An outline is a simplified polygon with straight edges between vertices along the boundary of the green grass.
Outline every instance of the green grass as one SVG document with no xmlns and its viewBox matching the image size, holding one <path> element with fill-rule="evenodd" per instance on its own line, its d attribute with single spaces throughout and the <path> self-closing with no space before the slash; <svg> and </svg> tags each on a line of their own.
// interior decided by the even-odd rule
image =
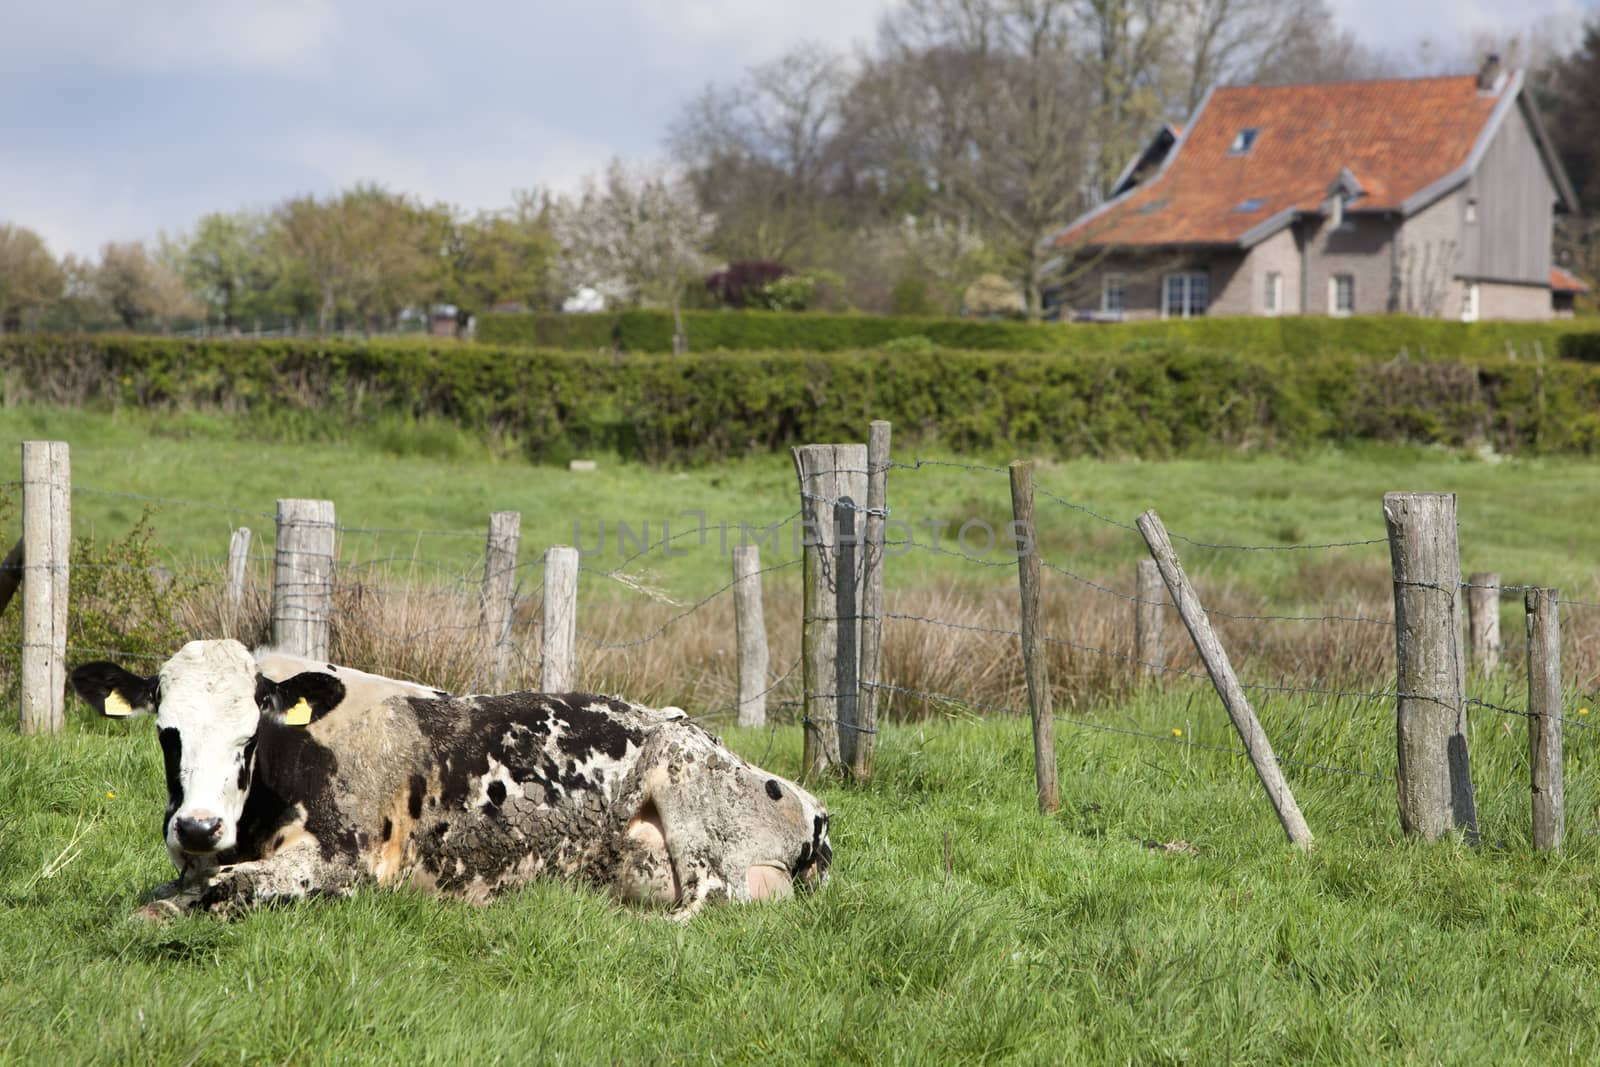
<svg viewBox="0 0 1600 1067">
<path fill-rule="evenodd" d="M 579 542 L 592 550 L 604 522 L 604 553 L 585 562 L 596 569 L 621 563 L 616 523 L 660 537 L 664 522 L 677 534 L 696 523 L 682 512 L 703 510 L 711 526 L 704 546 L 693 535 L 675 543 L 689 554 L 666 560 L 658 550 L 641 563 L 657 584 L 680 595 L 704 594 L 727 581 L 731 565 L 720 548 L 717 524 L 764 526 L 799 509 L 793 468 L 787 456 L 769 456 L 680 471 L 647 467 L 600 456 L 598 471 L 583 474 L 504 457 L 448 424 L 393 422 L 331 442 L 273 438 L 270 426 L 246 435 L 224 415 L 107 413 L 17 408 L 0 410 L 0 439 L 58 438 L 72 443 L 75 531 L 120 537 L 148 505 L 123 493 L 182 502 L 155 505 L 154 539 L 177 563 L 225 556 L 232 526 L 251 525 L 257 552 L 270 554 L 271 514 L 277 497 L 320 497 L 335 500 L 346 560 L 402 557 L 460 574 L 481 563 L 488 514 L 498 509 L 522 512 L 522 561 L 536 561 L 547 544 Z M 1568 457 L 1507 458 L 1499 463 L 1438 449 L 1375 446 L 1302 455 L 1232 455 L 1152 462 L 1040 461 L 1037 486 L 1125 524 L 1146 508 L 1157 508 L 1170 530 L 1201 540 L 1260 545 L 1382 538 L 1381 495 L 1388 490 L 1452 491 L 1459 493 L 1463 571 L 1499 571 L 1507 583 L 1559 584 L 1570 595 L 1595 599 L 1591 517 L 1581 503 L 1600 493 L 1600 462 Z M 927 466 L 889 475 L 890 505 L 921 546 L 933 541 L 929 521 L 948 523 L 939 543 L 951 548 L 964 521 L 980 519 L 1002 534 L 1011 515 L 1006 475 Z M 1041 497 L 1036 506 L 1045 557 L 1081 573 L 1130 582 L 1133 566 L 1146 552 L 1139 537 Z M 1190 574 L 1296 600 L 1303 585 L 1325 593 L 1304 571 L 1328 559 L 1324 554 L 1219 552 L 1178 544 Z M 890 588 L 948 581 L 986 584 L 1002 574 L 919 549 L 889 560 Z M 1375 544 L 1339 556 L 1386 572 L 1387 549 Z M 795 557 L 792 525 L 776 558 L 764 547 L 766 563 Z M 1003 467 L 1009 455 L 966 460 Z"/>
<path fill-rule="evenodd" d="M 1320 844 L 1309 857 L 1289 850 L 1247 766 L 1235 757 L 1062 725 L 1059 741 L 1063 811 L 1047 819 L 1034 811 L 1027 725 L 1014 719 L 889 728 L 873 785 L 823 791 L 835 817 L 835 878 L 820 895 L 781 905 L 714 910 L 685 928 L 614 907 L 595 890 L 543 883 L 480 908 L 399 891 L 263 911 L 229 923 L 204 917 L 156 928 L 129 919 L 140 892 L 170 873 L 155 827 L 163 800 L 158 749 L 146 723 L 101 724 L 76 708 L 65 736 L 43 740 L 0 731 L 0 1060 L 21 1063 L 633 1063 L 646 1062 L 1103 1063 L 1590 1063 L 1600 1051 L 1600 945 L 1596 939 L 1593 753 L 1587 738 L 1569 746 L 1570 849 L 1560 858 L 1528 853 L 1521 722 L 1507 738 L 1498 718 L 1482 718 L 1472 733 L 1486 848 L 1405 843 L 1396 832 L 1392 787 L 1365 779 L 1291 771 L 1291 781 Z M 1228 741 L 1219 710 L 1152 693 L 1114 719 L 1159 733 L 1181 723 L 1202 741 Z M 739 750 L 789 774 L 798 765 L 797 730 L 734 733 Z M 1386 765 L 1382 709 L 1372 710 L 1344 755 Z M 944 832 L 951 833 L 951 873 L 944 873 Z"/>
</svg>

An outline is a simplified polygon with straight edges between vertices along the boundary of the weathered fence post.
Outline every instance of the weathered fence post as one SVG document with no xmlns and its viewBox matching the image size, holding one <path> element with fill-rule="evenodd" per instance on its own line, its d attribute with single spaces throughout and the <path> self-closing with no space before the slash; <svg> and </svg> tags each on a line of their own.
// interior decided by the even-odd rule
<svg viewBox="0 0 1600 1067">
<path fill-rule="evenodd" d="M 1136 523 L 1148 546 L 1172 598 L 1204 664 L 1290 842 L 1303 849 L 1312 847 L 1313 837 L 1284 778 L 1270 742 L 1242 689 L 1224 647 L 1215 635 L 1205 611 L 1172 546 L 1168 533 L 1154 509 L 1141 514 Z"/>
<path fill-rule="evenodd" d="M 505 688 L 512 647 L 511 634 L 515 596 L 515 582 L 520 533 L 520 513 L 513 510 L 491 513 L 486 544 L 484 574 L 480 597 L 480 618 L 485 648 L 489 658 L 490 690 L 498 692 Z"/>
<path fill-rule="evenodd" d="M 332 500 L 278 499 L 276 511 L 275 572 L 271 624 L 272 644 L 287 654 L 314 659 L 327 659 L 329 646 L 329 623 L 332 607 L 332 576 L 335 553 L 335 510 Z"/>
<path fill-rule="evenodd" d="M 1054 812 L 1059 806 L 1052 695 L 1049 687 L 1045 660 L 1039 648 L 1040 563 L 1034 521 L 1032 465 L 1029 461 L 1016 461 L 1009 466 L 1010 484 L 1013 508 L 1020 596 L 1020 634 L 1032 722 L 1038 806 L 1042 814 Z"/>
<path fill-rule="evenodd" d="M 1498 665 L 1500 647 L 1499 616 L 1500 574 L 1490 572 L 1477 572 L 1469 576 L 1466 595 L 1471 663 L 1480 671 L 1486 674 L 1494 671 Z"/>
<path fill-rule="evenodd" d="M 228 625 L 228 635 L 237 638 L 239 619 L 242 604 L 249 549 L 252 534 L 249 528 L 241 527 L 232 531 L 229 550 L 229 582 L 227 587 Z"/>
<path fill-rule="evenodd" d="M 878 726 L 878 684 L 882 642 L 882 617 L 884 601 L 884 556 L 887 509 L 887 474 L 890 463 L 891 423 L 882 419 L 870 423 L 867 453 L 867 510 L 865 516 L 865 542 L 862 549 L 863 569 L 860 641 L 861 652 L 858 715 L 859 734 L 851 767 L 855 780 L 866 781 L 872 778 Z"/>
<path fill-rule="evenodd" d="M 1531 589 L 1525 593 L 1526 627 L 1528 646 L 1529 728 L 1533 842 L 1536 849 L 1561 849 L 1564 835 L 1564 795 L 1559 604 L 1559 595 L 1556 589 Z"/>
<path fill-rule="evenodd" d="M 1135 618 L 1135 656 L 1145 674 L 1158 674 L 1165 665 L 1165 649 L 1163 635 L 1163 609 L 1168 600 L 1158 564 L 1151 559 L 1138 561 L 1137 568 Z"/>
<path fill-rule="evenodd" d="M 867 446 L 859 444 L 797 446 L 792 451 L 801 494 L 801 527 L 804 549 L 802 660 L 805 707 L 801 781 L 810 783 L 844 764 L 841 733 L 849 733 L 853 751 L 859 679 L 853 640 L 848 640 L 847 656 L 841 657 L 841 629 L 847 639 L 853 639 L 859 615 L 861 572 L 854 565 L 855 548 L 861 541 L 863 508 L 856 503 L 867 499 Z M 843 572 L 838 562 L 847 553 L 853 566 Z"/>
<path fill-rule="evenodd" d="M 541 690 L 545 692 L 568 692 L 577 689 L 576 638 L 577 587 L 580 557 L 577 548 L 566 546 L 552 546 L 546 551 L 543 563 L 543 609 Z"/>
<path fill-rule="evenodd" d="M 767 680 L 769 659 L 762 600 L 760 554 L 759 545 L 735 545 L 732 551 L 733 562 L 738 694 L 737 722 L 740 727 L 759 727 L 765 725 Z"/>
<path fill-rule="evenodd" d="M 1397 796 L 1402 829 L 1431 841 L 1443 836 L 1453 825 L 1464 830 L 1469 841 L 1476 842 L 1477 828 L 1466 731 L 1465 662 L 1461 624 L 1461 593 L 1455 494 L 1390 492 L 1382 500 L 1390 545 L 1394 587 L 1397 652 Z"/>
<path fill-rule="evenodd" d="M 59 733 L 64 724 L 65 667 L 68 614 L 71 485 L 69 444 L 61 441 L 24 441 L 21 453 L 23 489 L 22 616 L 22 641 L 20 727 L 23 733 Z"/>
</svg>

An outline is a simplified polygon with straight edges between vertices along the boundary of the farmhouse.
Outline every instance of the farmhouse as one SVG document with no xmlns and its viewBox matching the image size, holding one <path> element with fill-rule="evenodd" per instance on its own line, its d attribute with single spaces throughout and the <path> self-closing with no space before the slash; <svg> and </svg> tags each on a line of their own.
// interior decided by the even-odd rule
<svg viewBox="0 0 1600 1067">
<path fill-rule="evenodd" d="M 1449 318 L 1543 319 L 1571 305 L 1572 277 L 1552 275 L 1552 212 L 1575 209 L 1575 198 L 1519 72 L 1503 70 L 1492 55 L 1477 75 L 1274 86 L 1217 87 L 1204 98 L 1187 127 L 1164 127 L 1126 168 L 1105 204 L 1073 221 L 1053 238 L 1074 279 L 1057 300 L 1077 315 L 1111 320 L 1209 315 L 1359 314 L 1400 313 Z"/>
</svg>

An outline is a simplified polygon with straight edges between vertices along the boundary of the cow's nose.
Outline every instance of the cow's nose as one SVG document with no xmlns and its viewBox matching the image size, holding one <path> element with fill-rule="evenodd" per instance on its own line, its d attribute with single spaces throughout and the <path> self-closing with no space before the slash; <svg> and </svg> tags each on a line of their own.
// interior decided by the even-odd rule
<svg viewBox="0 0 1600 1067">
<path fill-rule="evenodd" d="M 175 820 L 175 828 L 180 845 L 187 850 L 198 851 L 210 850 L 221 835 L 223 820 L 219 817 L 194 818 L 190 817 L 180 817 Z"/>
</svg>

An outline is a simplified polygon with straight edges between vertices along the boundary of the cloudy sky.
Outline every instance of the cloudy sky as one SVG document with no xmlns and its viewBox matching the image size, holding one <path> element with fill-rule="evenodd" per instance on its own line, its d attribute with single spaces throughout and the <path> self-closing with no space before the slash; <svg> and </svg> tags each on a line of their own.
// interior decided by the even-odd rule
<svg viewBox="0 0 1600 1067">
<path fill-rule="evenodd" d="M 504 206 L 513 188 L 544 186 L 565 189 L 613 155 L 640 158 L 659 155 L 664 132 L 685 101 L 709 81 L 724 81 L 804 38 L 866 45 L 892 0 L 538 0 L 519 4 L 461 0 L 420 4 L 402 0 L 59 0 L 12 6 L 0 41 L 0 219 L 37 229 L 55 252 L 93 255 L 104 240 L 146 239 L 186 228 L 205 211 L 265 207 L 296 193 L 324 194 L 359 180 L 476 209 Z M 1594 0 L 1329 0 L 1342 22 L 1373 46 L 1407 52 L 1425 35 L 1451 43 L 1475 28 L 1499 28 L 1600 9 Z"/>
</svg>

